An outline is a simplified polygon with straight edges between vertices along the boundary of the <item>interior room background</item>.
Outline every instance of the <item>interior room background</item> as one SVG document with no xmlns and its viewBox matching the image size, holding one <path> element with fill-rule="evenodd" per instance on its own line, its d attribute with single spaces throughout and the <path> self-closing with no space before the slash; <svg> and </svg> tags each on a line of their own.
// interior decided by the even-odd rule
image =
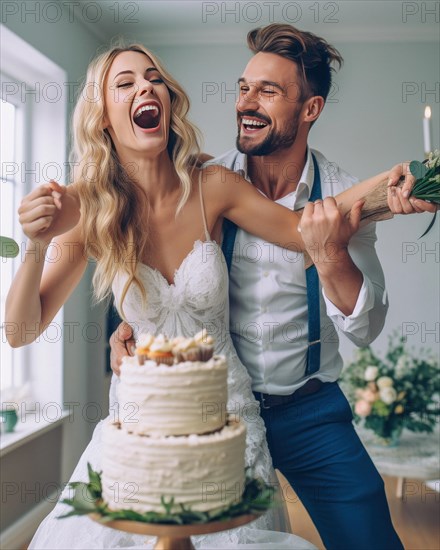
<svg viewBox="0 0 440 550">
<path fill-rule="evenodd" d="M 239 77 L 250 55 L 246 47 L 246 33 L 252 28 L 274 22 L 287 22 L 325 37 L 339 49 L 345 60 L 343 68 L 337 73 L 325 110 L 311 132 L 309 143 L 352 174 L 364 179 L 403 160 L 424 159 L 422 124 L 425 106 L 431 106 L 431 148 L 439 148 L 440 59 L 439 52 L 439 2 L 361 1 L 318 2 L 250 2 L 86 1 L 70 2 L 58 1 L 2 2 L 2 68 L 11 33 L 45 56 L 65 73 L 66 84 L 60 101 L 64 101 L 64 120 L 50 117 L 35 130 L 37 136 L 63 125 L 69 128 L 74 99 L 67 91 L 80 82 L 91 59 L 117 36 L 141 42 L 158 54 L 169 70 L 186 89 L 192 101 L 190 115 L 204 136 L 203 150 L 216 156 L 235 145 L 236 125 L 234 105 Z M 41 488 L 53 483 L 61 486 L 68 478 L 89 438 L 99 411 L 106 416 L 108 379 L 107 361 L 106 308 L 102 305 L 91 307 L 92 265 L 64 309 L 62 323 L 80 323 L 75 338 L 64 329 L 60 360 L 53 361 L 49 353 L 30 355 L 29 378 L 37 380 L 39 406 L 58 399 L 61 404 L 78 403 L 69 407 L 75 412 L 55 427 L 12 449 L 3 452 L 1 478 L 16 483 L 20 490 L 2 514 L 1 525 L 11 535 L 19 524 L 30 532 L 48 509 Z M 427 236 L 419 238 L 431 220 L 431 215 L 404 216 L 377 225 L 377 250 L 385 273 L 390 307 L 385 327 L 373 346 L 379 354 L 385 351 L 389 335 L 395 330 L 407 337 L 408 345 L 417 351 L 428 347 L 439 353 L 440 254 L 439 221 Z M 80 329 L 90 323 L 102 327 L 99 337 L 84 337 Z M 341 347 L 344 359 L 351 359 L 354 347 L 344 339 Z M 51 383 L 51 369 L 59 373 L 56 392 Z M 44 383 L 38 382 L 38 374 L 43 365 L 47 372 Z M 36 489 L 35 497 L 23 488 L 23 482 Z M 65 134 L 65 159 L 68 153 L 68 138 Z M 86 405 L 91 403 L 98 404 L 93 410 Z"/>
</svg>

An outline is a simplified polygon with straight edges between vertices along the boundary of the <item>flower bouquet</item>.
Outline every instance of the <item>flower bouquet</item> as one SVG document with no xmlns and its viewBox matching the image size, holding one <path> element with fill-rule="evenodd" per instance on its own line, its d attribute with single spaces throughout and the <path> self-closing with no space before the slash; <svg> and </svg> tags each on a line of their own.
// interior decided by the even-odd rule
<svg viewBox="0 0 440 550">
<path fill-rule="evenodd" d="M 353 408 L 355 422 L 363 421 L 364 427 L 373 431 L 381 444 L 396 445 L 403 427 L 416 432 L 432 432 L 440 412 L 439 404 L 440 382 L 438 361 L 431 357 L 413 357 L 405 348 L 404 339 L 393 335 L 390 339 L 385 359 L 381 359 L 373 353 L 370 347 L 357 350 L 355 360 L 343 370 L 342 385 Z"/>
<path fill-rule="evenodd" d="M 415 198 L 431 202 L 440 205 L 440 151 L 436 150 L 429 154 L 428 158 L 422 163 L 418 161 L 412 161 L 409 166 L 410 172 L 417 179 L 410 194 Z M 368 219 L 376 221 L 388 219 L 393 216 L 389 209 L 387 201 L 388 187 L 388 183 L 385 179 L 370 193 L 364 198 L 365 202 L 362 211 L 362 219 Z M 430 230 L 435 218 L 435 214 L 433 220 L 425 233 Z M 403 182 L 398 185 L 403 185 Z"/>
</svg>

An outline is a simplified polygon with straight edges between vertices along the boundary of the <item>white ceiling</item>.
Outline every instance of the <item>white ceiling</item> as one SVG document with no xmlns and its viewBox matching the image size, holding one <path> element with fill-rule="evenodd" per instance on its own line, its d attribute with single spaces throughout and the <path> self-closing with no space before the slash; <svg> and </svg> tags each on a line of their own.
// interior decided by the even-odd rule
<svg viewBox="0 0 440 550">
<path fill-rule="evenodd" d="M 247 32 L 253 28 L 275 22 L 285 22 L 315 33 L 335 42 L 372 41 L 388 42 L 417 41 L 440 43 L 440 5 L 438 1 L 363 0 L 313 1 L 299 0 L 295 1 L 275 0 L 252 1 L 160 0 L 103 0 L 96 2 L 81 0 L 76 13 L 90 30 L 105 42 L 116 35 L 138 40 L 150 45 L 162 45 L 243 43 Z M 100 12 L 98 21 L 92 22 L 97 15 L 98 3 Z"/>
</svg>

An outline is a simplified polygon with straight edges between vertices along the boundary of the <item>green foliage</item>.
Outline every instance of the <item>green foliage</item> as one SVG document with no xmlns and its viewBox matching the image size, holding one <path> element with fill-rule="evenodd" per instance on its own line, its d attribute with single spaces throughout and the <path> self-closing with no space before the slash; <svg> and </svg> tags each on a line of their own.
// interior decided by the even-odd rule
<svg viewBox="0 0 440 550">
<path fill-rule="evenodd" d="M 412 190 L 411 195 L 416 198 L 433 202 L 440 205 L 440 153 L 437 149 L 433 154 L 431 151 L 425 165 L 417 161 L 412 161 L 410 164 L 410 170 L 416 181 Z"/>
<path fill-rule="evenodd" d="M 411 192 L 411 195 L 418 199 L 425 200 L 440 205 L 440 151 L 436 150 L 434 153 L 430 152 L 428 158 L 425 163 L 421 163 L 418 161 L 412 161 L 410 164 L 410 172 L 416 179 L 416 181 Z M 422 234 L 420 238 L 426 235 L 430 230 L 434 224 L 437 213 L 436 211 L 426 231 Z"/>
<path fill-rule="evenodd" d="M 353 408 L 355 422 L 363 420 L 365 427 L 372 430 L 380 437 L 389 438 L 395 430 L 404 428 L 417 432 L 432 432 L 438 420 L 440 412 L 440 379 L 439 363 L 428 353 L 415 356 L 406 351 L 404 339 L 398 337 L 396 333 L 390 337 L 388 349 L 384 359 L 378 358 L 370 347 L 360 349 L 356 353 L 355 360 L 344 368 L 342 379 L 342 386 Z"/>
<path fill-rule="evenodd" d="M 16 257 L 19 253 L 19 245 L 12 239 L 4 236 L 0 236 L 0 257 L 6 257 L 4 258 L 12 257 L 10 258 Z"/>
<path fill-rule="evenodd" d="M 271 507 L 274 501 L 273 488 L 259 479 L 252 479 L 247 474 L 244 492 L 240 501 L 229 506 L 206 512 L 194 511 L 180 503 L 178 512 L 172 511 L 175 506 L 174 496 L 167 501 L 162 495 L 161 502 L 165 512 L 151 512 L 139 513 L 131 509 L 110 510 L 102 498 L 101 474 L 94 471 L 88 463 L 89 483 L 79 482 L 73 482 L 68 485 L 74 490 L 74 498 L 64 499 L 62 502 L 71 506 L 73 509 L 58 519 L 85 514 L 98 513 L 103 523 L 115 520 L 129 520 L 147 523 L 185 525 L 189 524 L 206 523 L 214 521 L 224 521 L 245 514 L 255 514 L 262 513 Z"/>
</svg>

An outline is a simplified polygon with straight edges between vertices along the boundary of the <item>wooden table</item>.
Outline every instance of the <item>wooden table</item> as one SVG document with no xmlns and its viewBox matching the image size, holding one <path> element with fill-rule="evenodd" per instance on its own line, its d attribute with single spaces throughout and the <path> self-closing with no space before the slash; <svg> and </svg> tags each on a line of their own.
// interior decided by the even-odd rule
<svg viewBox="0 0 440 550">
<path fill-rule="evenodd" d="M 398 478 L 397 491 L 397 497 L 404 500 L 406 479 L 435 480 L 440 479 L 440 434 L 438 429 L 431 434 L 421 433 L 416 433 L 404 430 L 399 445 L 395 447 L 380 446 L 375 442 L 374 433 L 356 425 L 356 430 L 378 470 L 381 474 Z M 436 485 L 436 489 L 440 491 L 440 481 Z"/>
</svg>

